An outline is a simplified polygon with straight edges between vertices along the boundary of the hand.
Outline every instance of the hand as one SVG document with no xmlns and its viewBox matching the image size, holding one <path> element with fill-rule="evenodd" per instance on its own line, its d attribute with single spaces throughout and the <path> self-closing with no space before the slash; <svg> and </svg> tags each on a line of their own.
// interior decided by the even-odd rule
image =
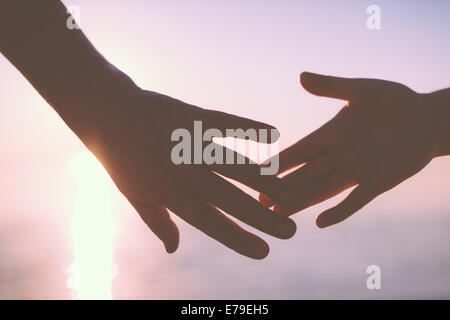
<svg viewBox="0 0 450 320">
<path fill-rule="evenodd" d="M 95 154 L 105 167 L 120 191 L 124 194 L 150 228 L 163 242 L 168 252 L 172 252 L 177 249 L 179 238 L 178 229 L 170 217 L 168 210 L 172 211 L 185 221 L 226 246 L 246 256 L 257 259 L 263 259 L 268 253 L 269 247 L 262 239 L 242 228 L 217 209 L 222 210 L 243 222 L 263 232 L 282 239 L 290 238 L 297 228 L 291 219 L 275 213 L 263 206 L 256 200 L 219 176 L 215 172 L 241 182 L 254 189 L 269 194 L 278 201 L 283 202 L 285 189 L 279 178 L 260 174 L 260 167 L 256 164 L 175 165 L 171 159 L 171 149 L 175 142 L 171 142 L 171 133 L 178 128 L 187 128 L 192 134 L 193 120 L 202 120 L 203 129 L 216 128 L 225 133 L 226 128 L 232 129 L 237 128 L 274 129 L 269 125 L 220 112 L 199 108 L 160 94 L 142 90 L 128 83 L 128 86 L 117 86 L 105 91 L 99 97 L 109 97 L 100 103 L 96 100 L 85 99 L 83 106 L 71 106 L 59 109 L 69 110 L 67 116 L 63 110 L 61 115 L 91 151 Z M 73 110 L 85 110 L 74 117 Z"/>
<path fill-rule="evenodd" d="M 291 205 L 286 206 L 264 194 L 260 195 L 260 201 L 268 207 L 275 204 L 274 211 L 289 215 L 330 198 L 350 187 L 357 186 L 342 202 L 320 214 L 315 222 L 322 228 L 341 222 L 359 210 L 379 195 L 392 188 L 419 171 L 435 156 L 439 155 L 439 136 L 442 131 L 442 123 L 436 110 L 431 105 L 430 95 L 416 93 L 402 84 L 387 81 L 367 79 L 349 79 L 303 73 L 300 80 L 305 89 L 315 95 L 347 100 L 348 102 L 334 118 L 317 130 L 280 153 L 280 172 L 305 164 L 282 179 L 298 192 Z"/>
<path fill-rule="evenodd" d="M 179 239 L 178 230 L 169 216 L 168 209 L 175 212 L 178 216 L 216 240 L 244 255 L 254 258 L 264 258 L 270 249 L 263 240 L 243 229 L 219 211 L 221 209 L 243 222 L 271 235 L 281 238 L 290 238 L 295 232 L 296 226 L 292 220 L 274 213 L 215 173 L 237 180 L 256 190 L 261 191 L 283 202 L 283 184 L 274 176 L 261 176 L 258 165 L 174 165 L 171 159 L 171 133 L 178 128 L 192 129 L 194 120 L 203 120 L 203 129 L 215 128 L 220 130 L 237 128 L 272 129 L 268 125 L 218 112 L 205 110 L 159 94 L 139 89 L 129 78 L 109 63 L 95 48 L 80 29 L 68 30 L 66 24 L 68 18 L 67 9 L 60 1 L 27 2 L 21 1 L 8 1 L 0 3 L 0 51 L 16 66 L 102 163 L 119 189 L 127 198 L 158 237 L 163 241 L 168 252 L 176 251 Z"/>
</svg>

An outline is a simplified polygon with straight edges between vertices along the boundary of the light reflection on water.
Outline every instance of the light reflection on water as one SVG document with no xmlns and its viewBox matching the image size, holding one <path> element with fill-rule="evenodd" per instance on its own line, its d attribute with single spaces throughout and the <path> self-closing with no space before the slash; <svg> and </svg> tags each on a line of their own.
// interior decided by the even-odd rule
<svg viewBox="0 0 450 320">
<path fill-rule="evenodd" d="M 93 155 L 86 150 L 75 155 L 70 164 L 70 171 L 76 184 L 73 211 L 70 221 L 70 236 L 72 245 L 73 257 L 72 265 L 68 269 L 68 276 L 67 285 L 75 299 L 112 299 L 112 283 L 115 273 L 115 267 L 113 261 L 114 247 L 117 225 L 113 212 L 109 183 L 110 179 L 104 169 Z"/>
<path fill-rule="evenodd" d="M 319 230 L 314 225 L 315 216 L 332 203 L 315 206 L 293 217 L 298 225 L 298 232 L 292 239 L 284 241 L 261 235 L 271 246 L 271 252 L 266 260 L 255 261 L 242 257 L 218 244 L 174 216 L 181 233 L 180 249 L 174 254 L 168 256 L 159 240 L 152 234 L 120 193 L 115 189 L 103 170 L 89 154 L 73 157 L 69 171 L 67 164 L 39 170 L 2 171 L 0 211 L 0 299 L 28 298 L 33 299 L 107 298 L 122 299 L 284 299 L 321 298 L 450 298 L 450 256 L 447 245 L 450 241 L 450 217 L 448 192 L 450 180 L 440 179 L 445 168 L 436 162 L 425 173 L 384 195 L 345 223 L 327 230 Z M 367 290 L 366 285 L 366 267 L 373 264 L 379 265 L 382 272 L 382 290 Z M 114 264 L 118 265 L 120 273 L 115 276 Z M 427 178 L 437 183 L 427 183 Z"/>
</svg>

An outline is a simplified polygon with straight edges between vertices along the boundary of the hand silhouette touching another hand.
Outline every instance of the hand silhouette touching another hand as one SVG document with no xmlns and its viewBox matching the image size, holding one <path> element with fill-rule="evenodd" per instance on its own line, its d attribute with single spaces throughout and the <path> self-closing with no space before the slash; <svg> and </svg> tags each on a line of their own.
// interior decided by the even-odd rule
<svg viewBox="0 0 450 320">
<path fill-rule="evenodd" d="M 254 228 L 276 237 L 285 239 L 291 237 L 295 232 L 296 227 L 293 221 L 268 209 L 238 188 L 215 173 L 237 180 L 256 190 L 267 193 L 279 201 L 283 201 L 284 184 L 275 176 L 261 175 L 259 164 L 243 164 L 173 164 L 171 157 L 171 148 L 175 143 L 171 141 L 171 133 L 178 128 L 192 129 L 194 121 L 202 120 L 203 131 L 213 127 L 226 134 L 226 129 L 274 129 L 269 125 L 220 112 L 208 110 L 193 106 L 163 95 L 127 86 L 126 89 L 116 88 L 108 95 L 113 98 L 100 104 L 82 106 L 84 110 L 97 110 L 96 112 L 76 117 L 67 123 L 103 164 L 119 189 L 128 199 L 154 233 L 163 241 L 168 252 L 174 252 L 178 245 L 178 229 L 169 216 L 168 209 L 187 222 L 228 247 L 246 256 L 257 259 L 264 258 L 270 249 L 262 239 L 244 230 L 217 209 L 222 210 Z M 99 105 L 104 107 L 99 112 Z"/>
<path fill-rule="evenodd" d="M 172 141 L 171 136 L 175 129 L 186 129 L 193 135 L 194 121 L 202 121 L 203 131 L 213 128 L 226 135 L 226 129 L 273 129 L 268 125 L 220 112 L 202 109 L 163 95 L 139 89 L 130 78 L 110 64 L 94 47 L 80 29 L 67 29 L 67 19 L 71 17 L 66 8 L 60 1 L 14 1 L 0 1 L 0 51 L 15 65 L 101 162 L 105 167 L 120 191 L 125 195 L 151 229 L 163 242 L 168 252 L 177 250 L 179 239 L 178 229 L 170 217 L 168 210 L 172 211 L 185 221 L 226 246 L 248 257 L 262 259 L 269 253 L 268 245 L 259 237 L 243 229 L 225 215 L 220 210 L 257 229 L 278 238 L 289 238 L 295 233 L 296 225 L 291 219 L 273 212 L 223 178 L 219 174 L 238 181 L 281 202 L 286 198 L 284 184 L 275 176 L 261 175 L 260 168 L 257 164 L 174 164 L 171 158 Z M 274 142 L 271 136 L 265 136 L 264 142 Z M 224 157 L 231 155 L 224 152 Z"/>
<path fill-rule="evenodd" d="M 275 205 L 274 211 L 289 215 L 330 198 L 350 187 L 358 185 L 341 203 L 319 215 L 316 222 L 319 227 L 326 227 L 343 221 L 382 193 L 392 188 L 419 171 L 434 157 L 438 155 L 443 123 L 436 108 L 434 108 L 430 94 L 418 94 L 402 84 L 387 81 L 367 79 L 350 79 L 303 73 L 300 80 L 304 88 L 315 95 L 347 100 L 348 102 L 335 117 L 320 128 L 280 153 L 280 173 L 302 164 L 300 168 L 282 177 L 298 194 L 288 207 L 263 194 L 260 195 L 260 201 L 268 207 Z"/>
<path fill-rule="evenodd" d="M 242 228 L 226 216 L 222 211 L 263 232 L 282 239 L 290 238 L 296 231 L 295 223 L 287 216 L 327 199 L 351 187 L 357 186 L 341 203 L 319 215 L 317 223 L 321 228 L 343 221 L 379 195 L 421 170 L 434 156 L 450 154 L 449 89 L 429 94 L 419 94 L 400 84 L 381 80 L 340 78 L 303 73 L 300 80 L 305 89 L 314 94 L 348 101 L 347 105 L 331 120 L 319 129 L 279 154 L 280 172 L 304 165 L 282 178 L 262 174 L 260 166 L 246 160 L 247 164 L 229 164 L 228 158 L 243 160 L 241 155 L 227 151 L 213 157 L 224 161 L 180 164 L 171 157 L 175 144 L 172 140 L 174 131 L 183 128 L 195 138 L 195 121 L 201 121 L 202 131 L 214 129 L 224 136 L 231 135 L 226 129 L 254 129 L 257 135 L 246 137 L 265 142 L 274 142 L 271 136 L 262 138 L 259 129 L 272 130 L 269 125 L 220 112 L 199 108 L 169 97 L 140 89 L 130 78 L 110 64 L 95 48 L 80 29 L 67 28 L 67 19 L 72 18 L 61 1 L 24 1 L 0 1 L 0 51 L 28 80 L 102 163 L 119 189 L 136 209 L 147 224 L 163 242 L 168 252 L 176 251 L 179 240 L 178 229 L 170 217 L 168 210 L 226 246 L 248 257 L 260 259 L 268 255 L 269 247 L 262 239 Z M 261 193 L 259 202 L 224 178 L 233 179 Z M 212 143 L 212 136 L 204 137 L 200 143 Z M 199 156 L 194 142 L 194 159 Z"/>
</svg>

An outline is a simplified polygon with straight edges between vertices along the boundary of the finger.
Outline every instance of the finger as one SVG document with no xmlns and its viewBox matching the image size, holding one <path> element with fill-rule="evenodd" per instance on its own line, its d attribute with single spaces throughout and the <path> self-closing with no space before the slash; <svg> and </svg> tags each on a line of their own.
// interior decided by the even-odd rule
<svg viewBox="0 0 450 320">
<path fill-rule="evenodd" d="M 260 193 L 259 196 L 258 201 L 264 206 L 268 208 L 272 207 L 275 203 L 271 198 L 266 195 L 262 193 Z"/>
<path fill-rule="evenodd" d="M 197 168 L 185 168 L 179 177 L 179 182 L 182 187 L 199 198 L 215 206 L 245 223 L 263 232 L 278 238 L 287 239 L 291 237 L 295 234 L 296 228 L 294 221 L 281 215 L 277 214 L 263 206 L 259 202 L 243 191 L 214 173 Z"/>
<path fill-rule="evenodd" d="M 330 173 L 334 170 L 333 165 L 329 159 L 326 154 L 321 154 L 309 162 L 307 164 L 283 177 L 282 180 L 284 182 L 295 192 L 294 196 L 290 198 L 290 203 L 282 203 L 273 198 L 270 198 L 270 196 L 264 195 L 260 195 L 259 200 L 261 203 L 267 207 L 271 207 L 276 203 L 282 207 L 289 207 L 293 205 L 296 200 L 298 194 L 304 186 L 308 184 L 318 180 L 326 175 Z"/>
<path fill-rule="evenodd" d="M 296 203 L 291 207 L 282 206 L 277 204 L 274 209 L 274 211 L 287 215 L 291 215 L 297 212 L 324 201 L 355 185 L 356 184 L 345 176 L 339 173 L 334 173 L 313 184 L 306 186 L 298 196 Z"/>
<path fill-rule="evenodd" d="M 137 200 L 129 199 L 130 202 L 139 214 L 143 220 L 152 231 L 163 243 L 168 253 L 174 253 L 178 247 L 179 243 L 179 232 L 177 227 L 170 217 L 169 213 L 164 207 L 139 201 Z"/>
<path fill-rule="evenodd" d="M 325 135 L 325 131 L 326 127 L 324 126 L 305 137 L 286 149 L 279 153 L 279 173 L 282 173 L 296 166 L 306 162 L 310 161 L 325 151 L 327 143 L 327 139 Z M 333 136 L 328 137 L 329 140 L 333 139 Z"/>
<path fill-rule="evenodd" d="M 182 219 L 212 238 L 238 253 L 254 259 L 263 259 L 269 254 L 269 247 L 266 242 L 257 236 L 245 230 L 228 218 L 217 209 L 199 200 L 195 197 L 179 189 L 173 196 L 168 204 L 168 208 L 178 215 Z"/>
<path fill-rule="evenodd" d="M 295 196 L 293 191 L 289 188 L 287 184 L 275 175 L 270 175 L 262 174 L 263 167 L 256 163 L 252 162 L 246 157 L 228 148 L 223 148 L 228 155 L 226 160 L 232 159 L 232 163 L 224 160 L 220 163 L 215 163 L 203 166 L 222 175 L 242 183 L 247 186 L 268 196 L 277 202 L 286 205 L 290 205 Z M 241 162 L 236 161 L 238 157 L 242 158 Z"/>
<path fill-rule="evenodd" d="M 327 210 L 319 215 L 316 221 L 317 227 L 324 228 L 333 225 L 340 222 L 344 220 L 359 210 L 375 198 L 378 195 L 365 187 L 360 185 L 353 190 L 343 201 L 336 206 L 332 208 Z"/>
<path fill-rule="evenodd" d="M 359 96 L 363 95 L 366 90 L 367 85 L 370 83 L 370 79 L 358 79 L 344 78 L 322 75 L 307 72 L 303 72 L 300 76 L 300 81 L 303 87 L 309 92 L 315 95 L 340 99 L 345 100 L 351 100 L 358 99 Z"/>
<path fill-rule="evenodd" d="M 277 141 L 280 135 L 279 131 L 274 127 L 268 124 L 238 116 L 218 111 L 209 110 L 205 110 L 203 115 L 206 121 L 205 127 L 219 129 L 222 133 L 224 137 L 235 137 L 239 139 L 243 139 L 261 142 L 262 143 L 273 143 Z"/>
<path fill-rule="evenodd" d="M 308 184 L 315 182 L 327 175 L 336 170 L 335 164 L 331 160 L 327 153 L 325 153 L 318 156 L 312 160 L 308 162 L 300 168 L 283 177 L 283 181 L 297 190 L 301 189 Z"/>
<path fill-rule="evenodd" d="M 307 186 L 318 181 L 335 171 L 336 169 L 334 165 L 326 153 L 318 156 L 298 169 L 285 176 L 282 180 L 288 184 L 291 189 L 295 190 L 295 195 L 289 206 L 277 201 L 273 202 L 277 204 L 275 208 L 277 212 L 284 212 L 283 208 L 291 208 L 293 211 L 298 205 L 299 201 L 301 202 L 304 198 L 301 194 Z M 268 204 L 267 199 L 262 200 Z"/>
</svg>

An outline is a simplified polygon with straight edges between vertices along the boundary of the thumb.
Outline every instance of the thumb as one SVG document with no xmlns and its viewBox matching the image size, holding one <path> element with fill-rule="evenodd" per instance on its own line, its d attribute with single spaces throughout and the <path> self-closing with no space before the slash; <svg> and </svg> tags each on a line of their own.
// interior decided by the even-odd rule
<svg viewBox="0 0 450 320">
<path fill-rule="evenodd" d="M 306 72 L 300 74 L 300 83 L 307 91 L 315 95 L 346 100 L 353 100 L 357 98 L 357 95 L 361 94 L 361 90 L 365 85 L 364 79 L 358 79 L 344 78 L 322 75 Z"/>
</svg>

